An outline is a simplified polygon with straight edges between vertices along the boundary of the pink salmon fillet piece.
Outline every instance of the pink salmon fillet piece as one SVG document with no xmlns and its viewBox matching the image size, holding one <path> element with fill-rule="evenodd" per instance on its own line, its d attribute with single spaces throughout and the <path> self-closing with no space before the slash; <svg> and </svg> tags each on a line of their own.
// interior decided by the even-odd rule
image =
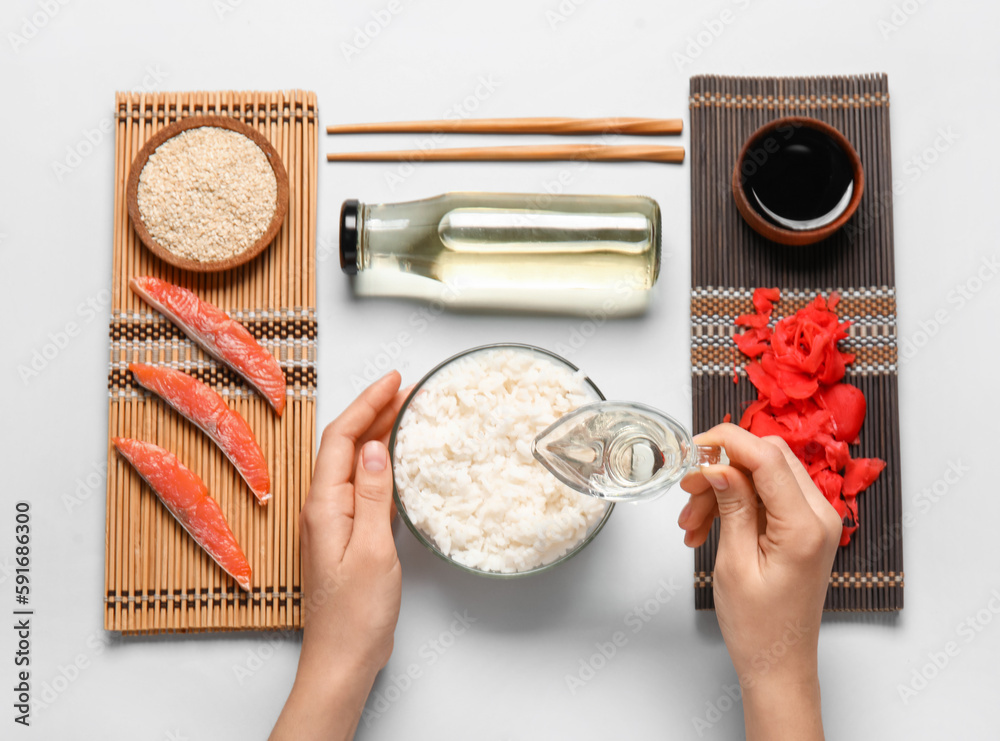
<svg viewBox="0 0 1000 741">
<path fill-rule="evenodd" d="M 173 408 L 201 429 L 214 441 L 236 468 L 260 502 L 265 503 L 271 498 L 269 477 L 266 460 L 247 421 L 237 412 L 229 407 L 221 396 L 201 381 L 181 371 L 165 367 L 132 362 L 128 367 L 140 385 L 160 396 Z"/>
<path fill-rule="evenodd" d="M 270 404 L 278 415 L 282 414 L 286 399 L 286 379 L 276 359 L 258 343 L 244 326 L 217 307 L 200 299 L 191 291 L 150 276 L 130 278 L 130 287 L 134 292 L 180 327 L 186 335 L 218 360 L 229 366 L 254 387 Z"/>
<path fill-rule="evenodd" d="M 154 444 L 127 438 L 113 438 L 113 443 L 120 454 L 132 465 L 174 517 L 219 566 L 236 580 L 243 589 L 251 591 L 251 568 L 227 522 L 219 505 L 209 494 L 207 488 L 200 478 L 186 467 L 170 452 Z"/>
</svg>

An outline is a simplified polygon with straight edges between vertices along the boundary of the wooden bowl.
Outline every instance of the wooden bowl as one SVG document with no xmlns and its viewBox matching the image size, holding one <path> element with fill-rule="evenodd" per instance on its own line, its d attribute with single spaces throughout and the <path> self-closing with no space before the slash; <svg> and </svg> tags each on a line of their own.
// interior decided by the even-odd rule
<svg viewBox="0 0 1000 741">
<path fill-rule="evenodd" d="M 126 193 L 127 209 L 136 233 L 145 246 L 159 258 L 175 267 L 194 272 L 217 272 L 227 270 L 249 262 L 266 249 L 274 239 L 287 213 L 289 190 L 288 176 L 278 153 L 267 139 L 255 129 L 235 119 L 224 116 L 195 116 L 180 120 L 165 127 L 148 140 L 132 162 Z M 137 200 L 139 177 L 149 158 L 156 148 L 169 139 L 184 131 L 200 127 L 214 127 L 234 131 L 250 139 L 261 149 L 273 169 L 277 186 L 275 211 L 268 227 L 258 241 L 242 252 L 226 259 L 213 261 L 198 261 L 174 253 L 159 244 L 146 228 L 140 213 Z"/>
<path fill-rule="evenodd" d="M 746 141 L 739 152 L 733 172 L 731 186 L 738 210 L 749 226 L 767 239 L 789 246 L 802 246 L 818 242 L 831 236 L 849 220 L 858 208 L 864 191 L 864 176 L 861 160 L 854 148 L 838 129 L 811 117 L 792 116 L 779 118 L 766 124 L 755 131 Z M 798 127 L 810 127 L 827 135 L 845 152 L 851 164 L 853 175 L 853 193 L 844 211 L 833 221 L 821 227 L 807 230 L 792 230 L 774 224 L 763 217 L 751 204 L 743 187 L 742 177 L 743 169 L 749 151 L 775 130 L 787 126 Z"/>
</svg>

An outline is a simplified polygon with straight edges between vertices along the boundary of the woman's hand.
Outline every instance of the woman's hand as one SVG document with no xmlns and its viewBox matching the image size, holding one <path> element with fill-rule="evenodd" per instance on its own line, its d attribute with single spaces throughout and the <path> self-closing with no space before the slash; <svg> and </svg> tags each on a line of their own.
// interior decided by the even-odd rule
<svg viewBox="0 0 1000 741">
<path fill-rule="evenodd" d="M 724 423 L 695 438 L 699 445 L 723 445 L 732 464 L 704 467 L 686 477 L 681 487 L 692 495 L 678 522 L 686 532 L 685 543 L 693 548 L 704 543 L 716 515 L 720 517 L 720 537 L 713 580 L 716 614 L 743 691 L 747 739 L 822 739 L 817 670 L 818 633 L 833 560 L 843 524 L 784 441 L 777 437 L 759 438 L 734 425 Z"/>
<path fill-rule="evenodd" d="M 392 476 L 386 443 L 390 430 L 409 389 L 398 392 L 401 377 L 394 371 L 370 386 L 324 431 L 311 486 L 300 516 L 303 575 L 304 637 L 294 687 L 273 732 L 271 739 L 351 739 L 377 672 L 387 663 L 392 650 L 401 597 L 401 571 L 391 530 L 392 508 Z"/>
</svg>

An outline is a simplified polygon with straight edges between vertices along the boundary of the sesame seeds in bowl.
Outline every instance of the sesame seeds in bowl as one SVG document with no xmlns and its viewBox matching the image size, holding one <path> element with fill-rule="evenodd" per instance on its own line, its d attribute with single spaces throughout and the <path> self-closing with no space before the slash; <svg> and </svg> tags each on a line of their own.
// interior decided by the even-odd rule
<svg viewBox="0 0 1000 741">
<path fill-rule="evenodd" d="M 132 164 L 126 195 L 129 213 L 138 236 L 155 255 L 177 267 L 197 272 L 223 271 L 252 260 L 272 242 L 288 209 L 288 178 L 276 151 L 262 134 L 239 121 L 222 116 L 200 116 L 181 120 L 163 129 L 144 146 Z"/>
</svg>

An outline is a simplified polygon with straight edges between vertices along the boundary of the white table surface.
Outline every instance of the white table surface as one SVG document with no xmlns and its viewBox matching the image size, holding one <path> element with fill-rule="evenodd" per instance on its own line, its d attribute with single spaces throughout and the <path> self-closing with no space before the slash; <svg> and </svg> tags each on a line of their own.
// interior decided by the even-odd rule
<svg viewBox="0 0 1000 741">
<path fill-rule="evenodd" d="M 904 510 L 915 516 L 906 532 L 906 608 L 900 615 L 827 616 L 820 645 L 824 712 L 829 738 L 995 738 L 996 661 L 1000 656 L 1000 582 L 995 463 L 1000 405 L 995 390 L 1000 293 L 995 135 L 1000 8 L 987 2 L 737 0 L 694 3 L 511 0 L 493 4 L 407 0 L 342 3 L 209 0 L 150 3 L 9 0 L 0 23 L 0 98 L 3 102 L 0 231 L 3 331 L 3 502 L 0 513 L 0 610 L 13 609 L 13 502 L 27 498 L 33 507 L 33 691 L 47 705 L 32 714 L 32 728 L 14 733 L 11 690 L 3 690 L 0 736 L 41 738 L 176 739 L 265 738 L 292 680 L 300 644 L 296 639 L 256 634 L 120 640 L 102 630 L 107 349 L 114 149 L 108 127 L 118 89 L 310 89 L 318 92 L 322 123 L 438 118 L 458 104 L 475 116 L 574 115 L 687 116 L 688 77 L 697 73 L 788 75 L 889 72 L 891 88 L 899 331 L 924 346 L 902 365 L 900 381 Z M 714 616 L 693 611 L 692 559 L 674 522 L 683 501 L 675 495 L 638 509 L 622 506 L 592 548 L 565 566 L 535 579 L 503 583 L 466 576 L 429 555 L 403 527 L 396 536 L 404 571 L 403 606 L 392 660 L 375 687 L 392 701 L 357 736 L 364 739 L 738 738 L 742 733 L 740 708 L 723 699 L 735 680 Z M 689 165 L 424 164 L 397 179 L 397 164 L 322 165 L 319 194 L 320 421 L 330 420 L 355 395 L 351 384 L 419 308 L 401 301 L 352 301 L 334 253 L 339 205 L 347 196 L 375 202 L 413 199 L 452 190 L 539 191 L 564 177 L 567 192 L 645 193 L 660 200 L 664 221 L 664 263 L 654 306 L 646 317 L 603 327 L 571 356 L 610 396 L 642 400 L 688 419 Z M 488 341 L 517 340 L 554 348 L 567 344 L 579 319 L 447 316 L 431 323 L 394 362 L 409 383 L 451 353 Z M 621 629 L 628 642 L 574 695 L 565 678 Z M 24 379 L 17 369 L 71 321 L 81 330 L 36 377 Z M 905 704 L 899 689 L 952 641 L 958 650 Z M 320 135 L 320 149 L 408 146 L 420 137 L 333 139 Z M 654 596 L 662 579 L 680 588 L 637 633 L 632 610 Z M 14 686 L 14 631 L 0 630 L 0 687 Z M 344 54 L 372 13 L 392 18 L 357 54 Z M 476 620 L 444 650 L 434 648 L 458 612 Z M 724 17 L 721 34 L 690 52 L 687 41 Z M 422 675 L 399 692 L 389 688 L 413 665 Z M 695 719 L 717 721 L 699 735 Z M 86 153 L 67 164 L 67 147 Z"/>
</svg>

